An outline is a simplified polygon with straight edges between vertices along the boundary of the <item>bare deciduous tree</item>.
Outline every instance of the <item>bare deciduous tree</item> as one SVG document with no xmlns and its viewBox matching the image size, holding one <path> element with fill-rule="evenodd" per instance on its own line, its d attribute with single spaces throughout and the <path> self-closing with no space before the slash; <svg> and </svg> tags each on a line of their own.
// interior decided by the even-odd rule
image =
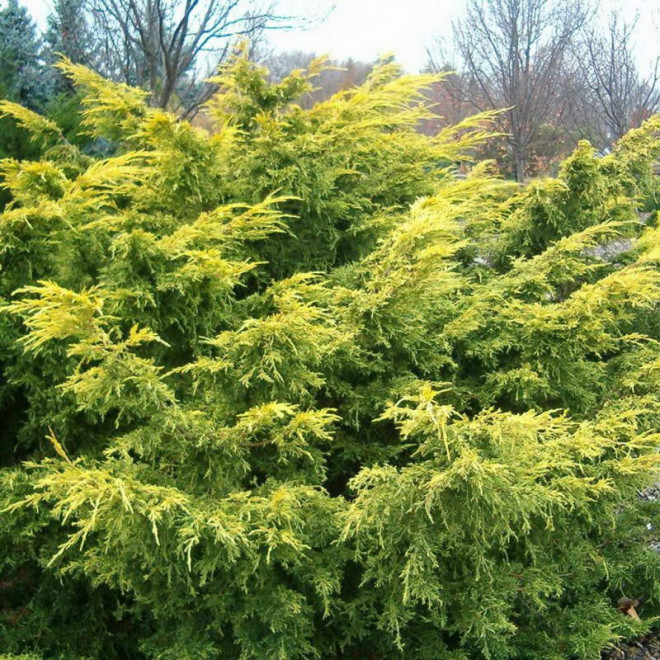
<svg viewBox="0 0 660 660">
<path fill-rule="evenodd" d="M 565 62 L 571 46 L 587 17 L 585 3 L 578 0 L 469 0 L 466 17 L 454 25 L 455 41 L 466 75 L 480 91 L 469 100 L 480 110 L 491 108 L 508 108 L 503 116 L 505 129 L 509 135 L 508 141 L 515 163 L 517 181 L 524 180 L 527 154 L 540 128 L 558 113 L 563 93 L 561 82 Z"/>
<path fill-rule="evenodd" d="M 453 62 L 451 56 L 447 51 L 445 42 L 438 38 L 426 48 L 427 59 L 423 71 L 427 73 L 442 74 L 443 78 L 438 84 L 433 85 L 427 94 L 432 101 L 432 110 L 439 116 L 426 128 L 429 132 L 442 127 L 455 124 L 473 114 L 476 108 L 486 107 L 487 103 L 473 77 L 462 71 L 460 66 Z"/>
<path fill-rule="evenodd" d="M 641 73 L 634 51 L 634 36 L 637 20 L 628 23 L 616 12 L 611 15 L 607 30 L 603 33 L 595 29 L 586 30 L 577 51 L 578 73 L 576 80 L 573 114 L 579 126 L 586 130 L 588 136 L 602 147 L 607 147 L 622 136 L 631 128 L 638 126 L 651 115 L 660 110 L 660 56 L 651 63 L 648 76 Z"/>
<path fill-rule="evenodd" d="M 96 67 L 103 74 L 113 79 L 140 86 L 150 91 L 153 105 L 182 112 L 191 115 L 210 94 L 211 90 L 203 81 L 226 55 L 234 39 L 239 35 L 255 36 L 270 28 L 286 26 L 290 20 L 277 14 L 275 1 L 260 5 L 259 0 L 87 0 L 87 7 L 96 39 L 97 50 Z"/>
</svg>

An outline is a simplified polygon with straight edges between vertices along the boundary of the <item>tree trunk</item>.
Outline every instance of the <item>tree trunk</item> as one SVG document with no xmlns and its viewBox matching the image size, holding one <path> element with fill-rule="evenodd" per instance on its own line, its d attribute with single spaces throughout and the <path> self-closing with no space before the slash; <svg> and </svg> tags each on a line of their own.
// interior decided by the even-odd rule
<svg viewBox="0 0 660 660">
<path fill-rule="evenodd" d="M 523 183 L 525 174 L 525 160 L 524 155 L 520 152 L 516 151 L 515 157 L 516 181 L 519 183 Z"/>
</svg>

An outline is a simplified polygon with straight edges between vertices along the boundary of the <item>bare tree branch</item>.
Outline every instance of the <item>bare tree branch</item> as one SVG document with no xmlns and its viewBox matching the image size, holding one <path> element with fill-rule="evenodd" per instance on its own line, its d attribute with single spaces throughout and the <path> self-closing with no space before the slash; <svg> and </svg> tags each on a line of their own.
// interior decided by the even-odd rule
<svg viewBox="0 0 660 660">
<path fill-rule="evenodd" d="M 203 83 L 203 78 L 213 71 L 227 54 L 231 43 L 240 35 L 258 36 L 266 29 L 290 27 L 296 20 L 277 14 L 276 1 L 261 4 L 259 0 L 87 0 L 87 10 L 99 53 L 94 67 L 109 78 L 146 88 L 151 94 L 151 102 L 154 106 L 179 110 L 188 117 L 192 116 L 209 95 L 209 86 Z"/>
<path fill-rule="evenodd" d="M 454 25 L 454 40 L 461 59 L 465 77 L 472 82 L 470 100 L 479 110 L 509 108 L 503 115 L 510 148 L 516 162 L 516 178 L 520 181 L 524 180 L 526 160 L 530 146 L 536 138 L 540 128 L 558 112 L 563 94 L 561 89 L 562 73 L 573 42 L 589 15 L 584 3 L 577 0 L 469 0 L 466 17 Z"/>
<path fill-rule="evenodd" d="M 634 53 L 634 36 L 637 20 L 627 22 L 615 11 L 610 17 L 606 33 L 601 33 L 594 29 L 584 30 L 581 40 L 576 49 L 576 60 L 579 64 L 576 83 L 573 90 L 575 98 L 572 110 L 572 119 L 575 125 L 602 148 L 607 148 L 631 128 L 639 126 L 646 118 L 660 110 L 660 86 L 659 81 L 660 57 L 652 63 L 650 73 L 645 76 L 640 72 Z"/>
</svg>

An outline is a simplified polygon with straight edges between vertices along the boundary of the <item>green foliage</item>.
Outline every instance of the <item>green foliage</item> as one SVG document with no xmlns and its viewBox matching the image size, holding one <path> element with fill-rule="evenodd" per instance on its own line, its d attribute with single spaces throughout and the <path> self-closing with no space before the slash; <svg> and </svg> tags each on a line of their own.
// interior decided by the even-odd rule
<svg viewBox="0 0 660 660">
<path fill-rule="evenodd" d="M 0 11 L 0 60 L 2 64 L 0 71 L 0 96 L 17 100 L 33 109 L 41 107 L 48 94 L 47 85 L 44 80 L 44 69 L 40 58 L 41 46 L 35 25 L 26 8 L 19 5 L 18 0 L 9 0 Z"/>
<path fill-rule="evenodd" d="M 44 60 L 52 59 L 53 53 L 45 49 L 37 33 L 37 29 L 26 8 L 20 6 L 16 0 L 10 0 L 0 12 L 0 119 L 0 158 L 13 158 L 23 160 L 36 160 L 45 156 L 44 150 L 56 140 L 72 142 L 79 146 L 90 147 L 90 139 L 81 135 L 78 123 L 80 119 L 78 95 L 69 93 L 57 93 L 57 82 L 52 74 L 53 70 L 47 66 Z M 4 207 L 9 198 L 5 191 L 0 190 L 0 209 Z M 63 0 L 57 4 L 59 10 L 65 9 L 62 5 L 71 4 L 69 0 Z M 69 11 L 73 12 L 74 7 L 68 7 Z M 36 112 L 46 113 L 42 116 Z"/>
<path fill-rule="evenodd" d="M 40 85 L 43 71 L 39 64 L 39 53 L 40 49 L 35 26 L 26 9 L 18 4 L 17 0 L 11 0 L 0 9 L 0 98 L 0 103 L 5 99 L 17 101 L 33 109 L 41 107 L 45 97 L 45 89 Z M 16 124 L 0 110 L 0 158 L 13 157 L 26 158 L 38 156 L 38 148 L 30 139 L 29 135 L 17 128 Z M 0 190 L 0 208 L 3 208 L 7 200 L 6 196 Z"/>
<path fill-rule="evenodd" d="M 1 108 L 41 145 L 39 161 L 4 159 L 0 171 L 10 202 L 0 217 L 0 441 L 0 652 L 31 658 L 264 658 L 595 659 L 606 644 L 650 629 L 660 613 L 660 555 L 654 549 L 660 503 L 636 495 L 657 478 L 660 411 L 660 233 L 652 213 L 657 188 L 658 118 L 625 137 L 610 155 L 600 159 L 586 142 L 563 164 L 558 177 L 520 188 L 493 177 L 488 163 L 473 164 L 465 178 L 455 173 L 487 139 L 491 115 L 477 116 L 430 138 L 415 129 L 428 114 L 423 92 L 436 78 L 403 76 L 392 62 L 381 62 L 366 83 L 307 110 L 296 104 L 325 65 L 321 60 L 275 84 L 240 52 L 219 76 L 220 90 L 207 109 L 218 125 L 212 135 L 148 106 L 141 91 L 110 83 L 70 61 L 60 66 L 81 95 L 81 130 L 118 145 L 115 156 L 85 156 L 59 123 L 6 101 Z M 641 623 L 617 611 L 621 596 L 640 599 Z"/>
</svg>

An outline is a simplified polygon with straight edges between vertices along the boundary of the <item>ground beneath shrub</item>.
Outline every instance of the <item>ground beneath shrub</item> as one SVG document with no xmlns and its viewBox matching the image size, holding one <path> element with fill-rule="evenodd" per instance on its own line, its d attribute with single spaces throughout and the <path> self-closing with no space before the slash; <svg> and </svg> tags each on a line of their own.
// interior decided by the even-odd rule
<svg viewBox="0 0 660 660">
<path fill-rule="evenodd" d="M 660 633 L 654 633 L 649 636 L 632 641 L 620 644 L 613 648 L 603 652 L 601 655 L 602 660 L 660 660 Z"/>
<path fill-rule="evenodd" d="M 613 648 L 605 651 L 601 654 L 602 660 L 660 660 L 660 630 L 642 638 L 619 644 Z M 660 496 L 660 483 L 654 486 L 638 492 L 639 498 L 651 501 L 657 500 Z M 652 542 L 652 546 L 655 550 L 660 551 L 660 540 L 656 540 Z"/>
</svg>

